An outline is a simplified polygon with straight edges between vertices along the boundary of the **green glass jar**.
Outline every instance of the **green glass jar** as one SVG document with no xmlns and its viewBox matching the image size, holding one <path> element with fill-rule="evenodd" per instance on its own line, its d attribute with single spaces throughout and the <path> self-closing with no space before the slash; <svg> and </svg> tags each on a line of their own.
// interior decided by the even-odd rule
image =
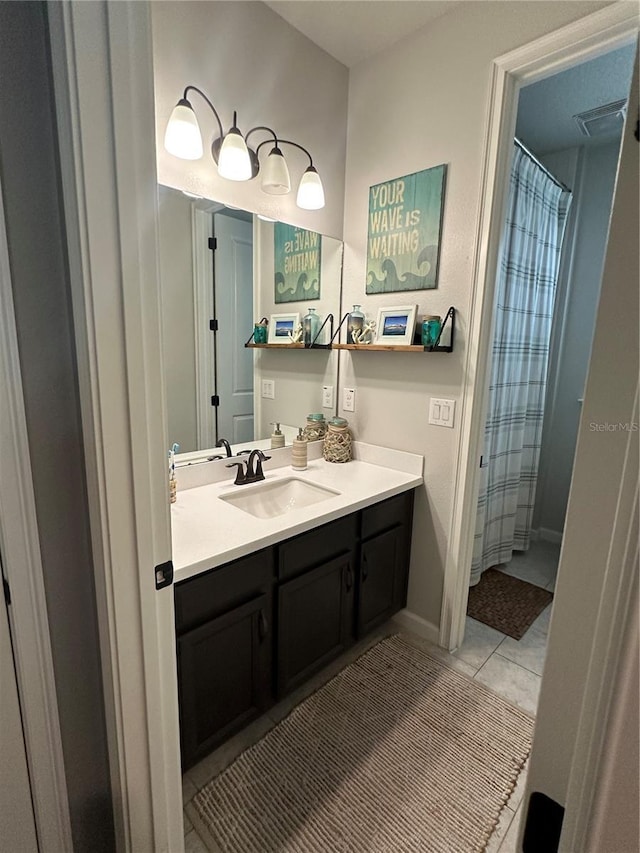
<svg viewBox="0 0 640 853">
<path fill-rule="evenodd" d="M 422 345 L 426 347 L 434 347 L 440 334 L 441 326 L 441 317 L 438 315 L 425 315 L 422 324 L 422 331 L 421 335 Z"/>
<path fill-rule="evenodd" d="M 268 327 L 266 322 L 259 322 L 254 325 L 254 343 L 259 344 L 267 344 L 267 335 Z"/>
</svg>

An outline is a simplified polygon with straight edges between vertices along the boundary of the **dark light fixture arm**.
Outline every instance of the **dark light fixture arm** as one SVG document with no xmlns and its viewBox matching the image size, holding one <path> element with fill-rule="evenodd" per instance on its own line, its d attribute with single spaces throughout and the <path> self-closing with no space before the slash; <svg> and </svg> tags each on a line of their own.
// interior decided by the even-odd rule
<svg viewBox="0 0 640 853">
<path fill-rule="evenodd" d="M 207 95 L 198 88 L 192 85 L 188 85 L 185 89 L 183 95 L 183 100 L 188 101 L 187 95 L 190 90 L 197 92 L 205 101 L 209 106 L 214 114 L 218 124 L 220 137 L 224 137 L 224 132 L 222 122 L 216 109 Z"/>
<path fill-rule="evenodd" d="M 251 134 L 257 131 L 265 131 L 272 135 L 274 141 L 277 148 L 279 141 L 277 135 L 273 129 L 266 126 L 257 126 L 250 129 L 245 135 L 245 141 L 248 145 L 248 140 Z M 272 140 L 265 140 L 256 148 L 256 153 L 263 144 L 266 144 Z"/>
<path fill-rule="evenodd" d="M 313 166 L 313 160 L 311 155 L 308 150 L 299 144 L 295 142 L 288 140 L 279 138 L 274 135 L 277 144 L 285 144 L 290 145 L 304 152 L 309 158 L 310 166 Z M 259 144 L 256 150 L 256 154 L 258 154 L 260 149 L 263 145 L 271 141 L 269 140 L 265 140 Z"/>
</svg>

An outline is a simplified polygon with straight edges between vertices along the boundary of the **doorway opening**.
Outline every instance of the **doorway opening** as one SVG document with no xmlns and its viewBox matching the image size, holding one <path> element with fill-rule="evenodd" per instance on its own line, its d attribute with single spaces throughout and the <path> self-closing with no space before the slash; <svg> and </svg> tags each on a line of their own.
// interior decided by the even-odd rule
<svg viewBox="0 0 640 853">
<path fill-rule="evenodd" d="M 536 292 L 533 300 L 510 302 L 509 288 L 528 286 L 519 280 L 524 256 L 518 257 L 521 239 L 506 239 L 503 227 L 493 310 L 494 330 L 490 352 L 487 415 L 471 579 L 470 611 L 458 656 L 477 667 L 476 678 L 535 714 L 545 657 L 552 595 L 555 586 L 581 412 L 598 304 L 623 123 L 635 56 L 635 44 L 613 50 L 520 89 L 515 135 L 524 145 L 515 145 L 506 224 L 511 213 L 518 157 L 526 159 L 526 180 L 538 180 L 560 199 L 565 187 L 571 193 L 568 214 L 559 218 L 562 238 L 555 247 L 556 259 L 543 277 L 528 282 Z M 505 600 L 521 617 L 525 600 L 532 600 L 526 628 L 503 621 Z M 509 408 L 518 394 L 521 417 Z M 537 244 L 536 252 L 549 243 L 549 234 Z"/>
</svg>

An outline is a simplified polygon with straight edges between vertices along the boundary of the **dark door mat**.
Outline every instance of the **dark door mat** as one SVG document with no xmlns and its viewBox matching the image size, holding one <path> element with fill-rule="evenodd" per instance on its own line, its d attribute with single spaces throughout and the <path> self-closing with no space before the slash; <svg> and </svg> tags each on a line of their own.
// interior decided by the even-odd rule
<svg viewBox="0 0 640 853">
<path fill-rule="evenodd" d="M 519 641 L 537 617 L 553 601 L 553 594 L 542 588 L 521 580 L 491 567 L 483 573 L 478 584 L 470 588 L 467 615 Z"/>
</svg>

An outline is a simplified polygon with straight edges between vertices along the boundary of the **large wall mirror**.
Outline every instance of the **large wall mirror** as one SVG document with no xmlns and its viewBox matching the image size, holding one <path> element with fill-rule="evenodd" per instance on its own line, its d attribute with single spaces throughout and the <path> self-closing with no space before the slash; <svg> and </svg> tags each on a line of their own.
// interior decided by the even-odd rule
<svg viewBox="0 0 640 853">
<path fill-rule="evenodd" d="M 312 306 L 323 321 L 331 312 L 339 323 L 343 248 L 341 241 L 324 235 L 295 237 L 294 229 L 206 199 L 194 198 L 172 188 L 159 186 L 159 233 L 164 362 L 170 443 L 178 443 L 183 461 L 203 460 L 220 452 L 214 449 L 219 439 L 226 438 L 236 452 L 251 447 L 269 448 L 273 424 L 279 422 L 288 444 L 311 412 L 324 411 L 326 418 L 334 414 L 337 391 L 337 352 L 320 349 L 250 349 L 245 347 L 257 320 L 277 314 L 298 314 L 301 320 Z M 322 409 L 324 385 L 333 388 L 334 404 L 331 409 Z"/>
</svg>

